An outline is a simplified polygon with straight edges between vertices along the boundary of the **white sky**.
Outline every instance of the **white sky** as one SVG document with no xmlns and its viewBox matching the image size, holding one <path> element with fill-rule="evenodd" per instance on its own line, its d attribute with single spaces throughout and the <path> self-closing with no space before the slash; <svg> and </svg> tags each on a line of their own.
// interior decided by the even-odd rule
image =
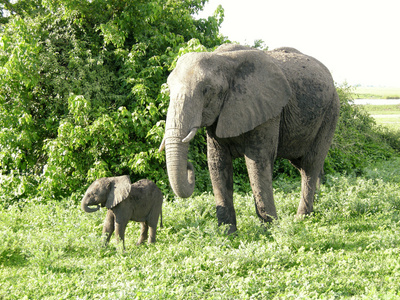
<svg viewBox="0 0 400 300">
<path fill-rule="evenodd" d="M 318 0 L 209 0 L 199 17 L 211 16 L 220 3 L 225 11 L 225 17 L 221 27 L 220 32 L 231 40 L 246 44 L 253 45 L 255 39 L 262 39 L 270 49 L 285 46 L 293 47 L 306 54 L 315 57 L 326 65 L 331 72 L 335 81 L 340 84 L 346 81 L 352 85 L 360 84 L 365 86 L 369 85 L 395 87 L 400 87 L 400 2 L 396 0 L 339 0 L 333 1 Z"/>
</svg>

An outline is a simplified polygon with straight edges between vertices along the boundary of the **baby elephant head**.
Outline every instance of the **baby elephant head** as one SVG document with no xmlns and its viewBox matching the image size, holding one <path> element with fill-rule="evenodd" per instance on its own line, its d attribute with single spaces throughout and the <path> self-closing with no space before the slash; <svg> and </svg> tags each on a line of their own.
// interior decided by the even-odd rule
<svg viewBox="0 0 400 300">
<path fill-rule="evenodd" d="M 131 189 L 131 182 L 129 176 L 125 175 L 126 176 L 112 177 L 107 177 L 98 179 L 91 184 L 87 190 L 82 200 L 81 205 L 82 210 L 86 212 L 94 212 L 105 206 L 108 208 L 113 208 L 128 197 L 130 193 Z M 89 207 L 94 205 L 98 206 L 94 208 Z"/>
</svg>

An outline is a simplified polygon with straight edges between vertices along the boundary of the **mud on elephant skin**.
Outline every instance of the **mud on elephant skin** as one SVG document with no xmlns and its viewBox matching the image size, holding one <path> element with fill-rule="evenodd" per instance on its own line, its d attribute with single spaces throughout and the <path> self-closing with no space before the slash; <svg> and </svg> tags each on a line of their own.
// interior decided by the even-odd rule
<svg viewBox="0 0 400 300">
<path fill-rule="evenodd" d="M 82 200 L 81 205 L 82 210 L 89 213 L 97 211 L 100 207 L 107 207 L 107 213 L 103 228 L 103 232 L 106 236 L 105 244 L 108 244 L 112 234 L 115 230 L 117 240 L 122 240 L 124 250 L 125 246 L 124 236 L 127 223 L 131 220 L 141 223 L 141 233 L 137 245 L 141 244 L 148 239 L 149 244 L 156 242 L 156 231 L 159 218 L 161 216 L 160 228 L 162 225 L 162 211 L 163 195 L 161 191 L 154 182 L 144 179 L 138 181 L 132 184 L 129 176 L 120 176 L 118 177 L 106 177 L 95 180 L 88 188 Z M 89 206 L 96 206 L 94 209 Z"/>
<path fill-rule="evenodd" d="M 276 157 L 287 158 L 300 171 L 302 179 L 301 198 L 298 209 L 298 215 L 308 214 L 313 211 L 314 195 L 318 178 L 323 169 L 323 165 L 333 137 L 339 114 L 339 101 L 331 74 L 323 64 L 293 48 L 282 48 L 271 51 L 261 51 L 238 45 L 223 45 L 211 53 L 189 53 L 179 59 L 175 68 L 168 78 L 170 93 L 170 103 L 167 115 L 165 134 L 160 150 L 165 146 L 167 167 L 170 183 L 176 195 L 183 198 L 189 197 L 193 192 L 195 182 L 193 166 L 187 161 L 189 143 L 200 127 L 207 127 L 208 163 L 216 202 L 217 214 L 219 224 L 230 224 L 229 232 L 236 232 L 236 217 L 233 202 L 233 174 L 232 159 L 244 155 L 248 171 L 258 216 L 264 221 L 270 221 L 277 217 L 273 196 L 272 181 L 273 164 Z"/>
</svg>

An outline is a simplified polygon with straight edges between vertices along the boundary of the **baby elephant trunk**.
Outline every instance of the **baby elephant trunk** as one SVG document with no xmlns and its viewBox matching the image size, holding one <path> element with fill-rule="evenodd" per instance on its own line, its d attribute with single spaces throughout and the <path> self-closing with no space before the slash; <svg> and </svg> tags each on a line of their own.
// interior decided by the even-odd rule
<svg viewBox="0 0 400 300">
<path fill-rule="evenodd" d="M 93 208 L 91 206 L 90 208 L 88 202 L 84 199 L 83 198 L 81 205 L 82 210 L 88 213 L 96 212 L 96 211 L 100 209 L 100 205 L 96 205 L 98 206 Z"/>
</svg>

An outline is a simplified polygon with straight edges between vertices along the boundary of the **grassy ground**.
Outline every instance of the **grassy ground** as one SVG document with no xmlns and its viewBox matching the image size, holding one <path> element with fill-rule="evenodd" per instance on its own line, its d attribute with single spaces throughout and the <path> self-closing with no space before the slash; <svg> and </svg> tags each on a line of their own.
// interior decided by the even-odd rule
<svg viewBox="0 0 400 300">
<path fill-rule="evenodd" d="M 139 224 L 131 223 L 127 229 L 126 252 L 122 253 L 114 240 L 107 248 L 101 247 L 101 232 L 105 209 L 92 214 L 82 213 L 78 204 L 71 202 L 42 204 L 31 202 L 0 210 L 0 299 L 292 299 L 305 298 L 400 299 L 400 158 L 367 168 L 364 177 L 344 176 L 328 176 L 317 195 L 314 215 L 298 221 L 295 214 L 300 192 L 299 181 L 275 181 L 275 197 L 280 220 L 265 228 L 256 216 L 251 195 L 235 195 L 239 231 L 236 236 L 224 236 L 221 228 L 217 228 L 213 197 L 208 194 L 164 203 L 164 228 L 159 231 L 157 244 L 153 245 L 133 246 L 139 234 Z"/>
<path fill-rule="evenodd" d="M 373 116 L 377 123 L 378 124 L 385 126 L 392 129 L 399 130 L 400 130 L 400 105 L 363 105 L 364 108 Z"/>
<path fill-rule="evenodd" d="M 355 99 L 367 99 L 371 98 L 384 99 L 400 99 L 400 88 L 375 87 L 358 87 L 354 89 L 353 95 Z"/>
</svg>

